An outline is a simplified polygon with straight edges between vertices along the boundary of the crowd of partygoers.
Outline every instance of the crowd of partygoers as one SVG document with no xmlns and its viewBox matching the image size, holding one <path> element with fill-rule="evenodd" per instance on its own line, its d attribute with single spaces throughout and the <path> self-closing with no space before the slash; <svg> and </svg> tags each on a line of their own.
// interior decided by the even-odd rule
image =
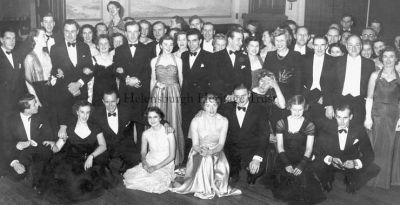
<svg viewBox="0 0 400 205">
<path fill-rule="evenodd" d="M 19 180 L 28 179 L 33 189 L 39 194 L 62 201 L 80 201 L 98 197 L 106 190 L 122 184 L 127 188 L 154 193 L 173 192 L 179 194 L 192 194 L 202 200 L 242 194 L 238 181 L 242 178 L 249 184 L 264 183 L 276 199 L 296 204 L 316 204 L 327 199 L 335 179 L 342 179 L 348 193 L 353 194 L 364 186 L 386 189 L 400 185 L 399 99 L 400 95 L 399 67 L 400 35 L 392 43 L 381 40 L 383 23 L 376 19 L 359 33 L 353 30 L 354 18 L 350 15 L 343 15 L 340 22 L 326 26 L 326 35 L 315 35 L 306 27 L 289 20 L 274 29 L 262 30 L 257 21 L 248 21 L 245 26 L 235 25 L 225 34 L 215 32 L 214 24 L 195 15 L 186 20 L 179 16 L 171 17 L 169 26 L 160 20 L 152 23 L 144 19 L 123 18 L 121 4 L 111 0 L 106 7 L 112 19 L 108 24 L 103 23 L 79 25 L 74 19 L 68 19 L 58 25 L 60 32 L 55 30 L 55 19 L 51 12 L 41 17 L 40 27 L 31 30 L 26 41 L 16 43 L 17 32 L 7 27 L 1 30 L 0 73 L 1 159 L 0 174 Z"/>
</svg>

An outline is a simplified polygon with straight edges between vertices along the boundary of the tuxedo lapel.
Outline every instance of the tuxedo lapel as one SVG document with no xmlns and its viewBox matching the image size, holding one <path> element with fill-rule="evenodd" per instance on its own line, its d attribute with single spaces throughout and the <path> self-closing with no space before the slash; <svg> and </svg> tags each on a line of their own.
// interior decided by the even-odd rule
<svg viewBox="0 0 400 205">
<path fill-rule="evenodd" d="M 65 67 L 70 68 L 70 67 L 75 68 L 70 58 L 68 53 L 67 46 L 65 43 L 66 42 L 64 42 L 61 47 L 60 50 L 61 48 L 61 57 L 60 55 L 61 59 L 64 55 L 66 59 L 68 59 L 69 64 L 70 64 L 69 66 L 65 66 Z M 77 54 L 78 56 L 78 51 Z"/>
<path fill-rule="evenodd" d="M 346 141 L 345 145 L 344 150 L 346 150 L 350 147 L 351 147 L 354 141 L 354 129 L 353 129 L 350 127 L 349 127 Z"/>
<path fill-rule="evenodd" d="M 236 64 L 237 56 L 236 56 L 235 60 L 235 64 L 232 64 L 232 62 L 229 54 L 226 48 L 225 50 L 224 48 L 223 53 L 225 58 L 225 62 L 226 61 L 228 65 L 227 65 L 231 70 L 235 67 L 234 66 L 232 66 Z"/>
<path fill-rule="evenodd" d="M 249 124 L 251 121 L 251 117 L 255 115 L 252 114 L 253 110 L 253 107 L 250 102 L 247 108 L 247 110 L 244 117 L 241 128 L 241 132 L 242 130 L 246 130 L 246 129 L 249 125 Z"/>
<path fill-rule="evenodd" d="M 2 49 L 1 48 L 0 56 L 1 54 L 2 61 L 6 62 L 6 63 L 8 66 L 11 71 L 13 68 L 14 68 L 11 63 L 8 59 L 6 55 Z M 13 58 L 14 64 L 15 66 L 15 58 L 13 53 Z"/>
<path fill-rule="evenodd" d="M 203 55 L 202 50 L 200 50 L 198 55 L 195 60 L 192 66 L 193 67 L 190 67 L 190 71 L 191 70 L 197 69 L 196 70 L 200 68 L 200 66 L 201 60 Z M 190 66 L 190 64 L 188 65 Z"/>
<path fill-rule="evenodd" d="M 361 58 L 361 72 L 360 89 L 360 94 L 366 93 L 365 90 L 364 85 L 368 85 L 369 77 L 367 73 L 366 64 L 366 58 L 365 60 L 362 56 Z"/>
<path fill-rule="evenodd" d="M 21 118 L 19 114 L 17 114 L 16 117 L 16 124 L 17 130 L 16 130 L 19 137 L 20 135 L 20 139 L 25 141 L 28 140 L 27 133 L 26 134 L 25 129 Z"/>
<path fill-rule="evenodd" d="M 38 116 L 37 115 L 33 115 L 31 118 L 30 130 L 31 134 L 31 139 L 35 139 L 35 141 L 38 136 L 39 138 L 39 126 L 41 126 L 40 124 L 40 120 Z"/>
<path fill-rule="evenodd" d="M 338 63 L 337 72 L 340 88 L 341 88 L 340 93 L 343 89 L 344 83 L 346 72 L 347 59 L 347 55 L 342 57 L 338 60 Z"/>
</svg>

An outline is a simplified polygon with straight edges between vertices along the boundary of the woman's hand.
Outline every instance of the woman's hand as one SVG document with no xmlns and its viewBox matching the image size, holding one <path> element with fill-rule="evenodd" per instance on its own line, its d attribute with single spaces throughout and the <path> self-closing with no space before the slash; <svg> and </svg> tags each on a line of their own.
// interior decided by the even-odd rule
<svg viewBox="0 0 400 205">
<path fill-rule="evenodd" d="M 158 82 L 156 82 L 156 87 L 161 88 L 159 89 L 165 88 L 165 84 Z"/>
<path fill-rule="evenodd" d="M 142 166 L 144 170 L 145 169 L 147 171 L 148 171 L 149 165 L 144 159 L 142 162 Z"/>
<path fill-rule="evenodd" d="M 149 168 L 148 166 L 147 172 L 150 173 L 151 173 L 157 170 L 156 166 L 150 166 Z"/>
<path fill-rule="evenodd" d="M 93 157 L 94 159 L 93 155 L 89 155 L 86 160 L 84 165 L 84 169 L 86 170 L 92 167 L 93 165 Z"/>
<path fill-rule="evenodd" d="M 291 165 L 286 167 L 285 168 L 285 169 L 288 173 L 293 174 L 294 170 L 292 166 Z"/>
<path fill-rule="evenodd" d="M 364 125 L 366 129 L 371 130 L 373 123 L 372 119 L 368 117 L 367 117 L 364 122 Z M 396 127 L 397 129 L 397 126 Z"/>
<path fill-rule="evenodd" d="M 67 135 L 66 128 L 67 130 L 66 126 L 60 126 L 60 128 L 58 132 L 58 137 L 64 140 L 67 140 L 68 136 Z"/>
</svg>

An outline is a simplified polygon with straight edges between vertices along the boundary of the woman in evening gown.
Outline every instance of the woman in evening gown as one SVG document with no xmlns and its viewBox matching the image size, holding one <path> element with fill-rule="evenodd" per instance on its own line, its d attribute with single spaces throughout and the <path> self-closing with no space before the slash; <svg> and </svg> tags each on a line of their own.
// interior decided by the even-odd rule
<svg viewBox="0 0 400 205">
<path fill-rule="evenodd" d="M 314 177 L 310 164 L 312 157 L 315 128 L 314 124 L 307 119 L 303 117 L 303 112 L 307 106 L 304 97 L 301 95 L 294 95 L 288 102 L 287 106 L 291 114 L 277 123 L 277 147 L 279 159 L 276 165 L 276 173 L 275 180 L 272 187 L 272 192 L 274 197 L 288 202 L 291 204 L 316 204 L 326 199 L 326 198 L 319 183 Z"/>
<path fill-rule="evenodd" d="M 100 196 L 106 188 L 111 188 L 116 182 L 110 173 L 106 168 L 108 161 L 106 149 L 106 143 L 103 135 L 99 127 L 89 121 L 88 120 L 93 108 L 87 101 L 78 101 L 74 106 L 74 110 L 77 117 L 74 121 L 68 125 L 67 130 L 68 138 L 65 140 L 60 138 L 57 142 L 47 141 L 43 144 L 50 146 L 53 151 L 57 153 L 51 160 L 46 168 L 45 173 L 47 180 L 44 181 L 45 192 L 50 198 L 55 196 L 60 200 L 66 202 L 72 202 L 90 199 Z"/>
<path fill-rule="evenodd" d="M 379 174 L 373 179 L 369 181 L 368 185 L 388 189 L 394 185 L 400 186 L 400 138 L 398 133 L 399 127 L 399 111 L 400 89 L 400 82 L 399 75 L 395 69 L 395 67 L 397 60 L 395 48 L 387 47 L 382 53 L 381 61 L 383 62 L 383 69 L 373 72 L 370 77 L 366 107 L 366 119 L 364 124 L 367 129 L 372 130 L 370 137 L 371 143 L 375 153 L 375 162 L 380 168 Z"/>
<path fill-rule="evenodd" d="M 201 103 L 204 111 L 192 120 L 189 133 L 189 137 L 192 138 L 193 147 L 189 153 L 188 160 L 186 167 L 186 172 L 183 184 L 171 189 L 171 191 L 181 194 L 194 193 L 194 196 L 204 199 L 211 199 L 216 195 L 220 197 L 224 196 L 241 194 L 241 190 L 233 189 L 228 186 L 229 174 L 229 165 L 223 150 L 228 128 L 228 120 L 217 112 L 220 101 L 216 95 L 209 94 L 201 99 Z"/>
<path fill-rule="evenodd" d="M 149 107 L 145 114 L 147 118 L 150 128 L 143 132 L 141 150 L 142 162 L 138 165 L 126 171 L 123 176 L 124 178 L 124 185 L 129 189 L 133 189 L 153 193 L 158 193 L 160 194 L 165 192 L 169 189 L 171 182 L 174 178 L 174 173 L 175 139 L 172 132 L 167 134 L 165 127 L 161 124 L 164 118 L 164 115 L 158 107 Z"/>
<path fill-rule="evenodd" d="M 149 106 L 159 107 L 165 114 L 165 119 L 175 131 L 176 145 L 175 164 L 179 165 L 183 162 L 184 148 L 184 140 L 182 128 L 181 97 L 182 73 L 182 63 L 181 59 L 176 57 L 171 53 L 173 49 L 173 39 L 167 35 L 161 38 L 160 43 L 162 51 L 161 55 L 152 59 L 151 64 L 152 71 L 151 78 L 151 93 Z"/>
</svg>

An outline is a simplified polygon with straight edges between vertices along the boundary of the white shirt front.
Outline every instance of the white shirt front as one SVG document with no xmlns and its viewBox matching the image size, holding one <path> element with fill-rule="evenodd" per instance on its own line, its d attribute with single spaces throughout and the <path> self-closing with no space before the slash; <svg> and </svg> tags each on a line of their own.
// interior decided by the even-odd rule
<svg viewBox="0 0 400 205">
<path fill-rule="evenodd" d="M 294 49 L 294 51 L 300 52 L 301 55 L 305 55 L 306 53 L 306 45 L 305 45 L 301 47 L 297 45 L 299 44 L 295 44 Z"/>
<path fill-rule="evenodd" d="M 346 142 L 348 133 L 348 128 L 347 128 L 343 130 L 346 130 L 346 132 L 342 131 L 344 132 L 340 133 L 339 130 L 338 131 L 339 140 L 340 150 L 343 151 L 345 147 Z"/>
<path fill-rule="evenodd" d="M 13 68 L 15 68 L 14 62 L 13 61 L 13 57 L 12 53 L 8 54 L 7 55 L 6 51 L 4 47 L 1 47 L 5 55 L 9 61 Z"/>
<path fill-rule="evenodd" d="M 76 43 L 75 46 L 68 46 L 68 42 L 66 41 L 65 41 L 68 53 L 69 58 L 72 63 L 74 66 L 75 68 L 77 64 L 77 47 Z"/>
<path fill-rule="evenodd" d="M 321 90 L 320 81 L 321 76 L 322 72 L 323 64 L 325 55 L 320 56 L 316 55 L 314 55 L 313 66 L 313 80 L 312 85 L 310 89 L 310 90 L 317 89 Z"/>
<path fill-rule="evenodd" d="M 112 129 L 115 134 L 117 134 L 119 129 L 118 116 L 118 109 L 116 109 L 114 113 L 116 113 L 116 116 L 108 116 L 108 111 L 107 114 L 107 119 L 109 127 Z"/>
<path fill-rule="evenodd" d="M 213 53 L 213 49 L 214 49 L 212 44 L 213 40 L 211 38 L 211 40 L 207 42 L 205 39 L 203 42 L 203 50 Z"/>
<path fill-rule="evenodd" d="M 195 50 L 196 54 L 197 55 L 192 56 L 189 52 L 189 59 L 190 69 L 191 69 L 195 61 L 201 50 L 199 48 L 196 52 Z"/>
<path fill-rule="evenodd" d="M 236 115 L 240 126 L 241 128 L 244 120 L 245 115 L 248 109 L 249 102 L 247 102 L 247 104 L 242 107 L 245 107 L 246 109 L 246 111 L 240 110 L 239 110 L 237 106 L 236 108 Z"/>
<path fill-rule="evenodd" d="M 134 57 L 136 49 L 136 46 L 130 46 L 130 50 L 132 55 L 132 59 Z M 138 42 L 137 41 L 133 43 L 129 43 L 132 44 L 137 44 Z"/>
<path fill-rule="evenodd" d="M 161 51 L 161 48 L 159 42 L 156 42 L 156 55 L 159 56 Z"/>
<path fill-rule="evenodd" d="M 360 95 L 360 91 L 361 71 L 361 56 L 353 57 L 352 57 L 348 55 L 347 58 L 345 78 L 343 88 L 342 95 L 345 96 L 349 94 L 353 96 L 354 97 L 356 97 Z"/>
<path fill-rule="evenodd" d="M 21 113 L 20 114 L 20 115 L 25 131 L 26 134 L 29 142 L 31 139 L 31 116 L 27 116 Z"/>
</svg>

